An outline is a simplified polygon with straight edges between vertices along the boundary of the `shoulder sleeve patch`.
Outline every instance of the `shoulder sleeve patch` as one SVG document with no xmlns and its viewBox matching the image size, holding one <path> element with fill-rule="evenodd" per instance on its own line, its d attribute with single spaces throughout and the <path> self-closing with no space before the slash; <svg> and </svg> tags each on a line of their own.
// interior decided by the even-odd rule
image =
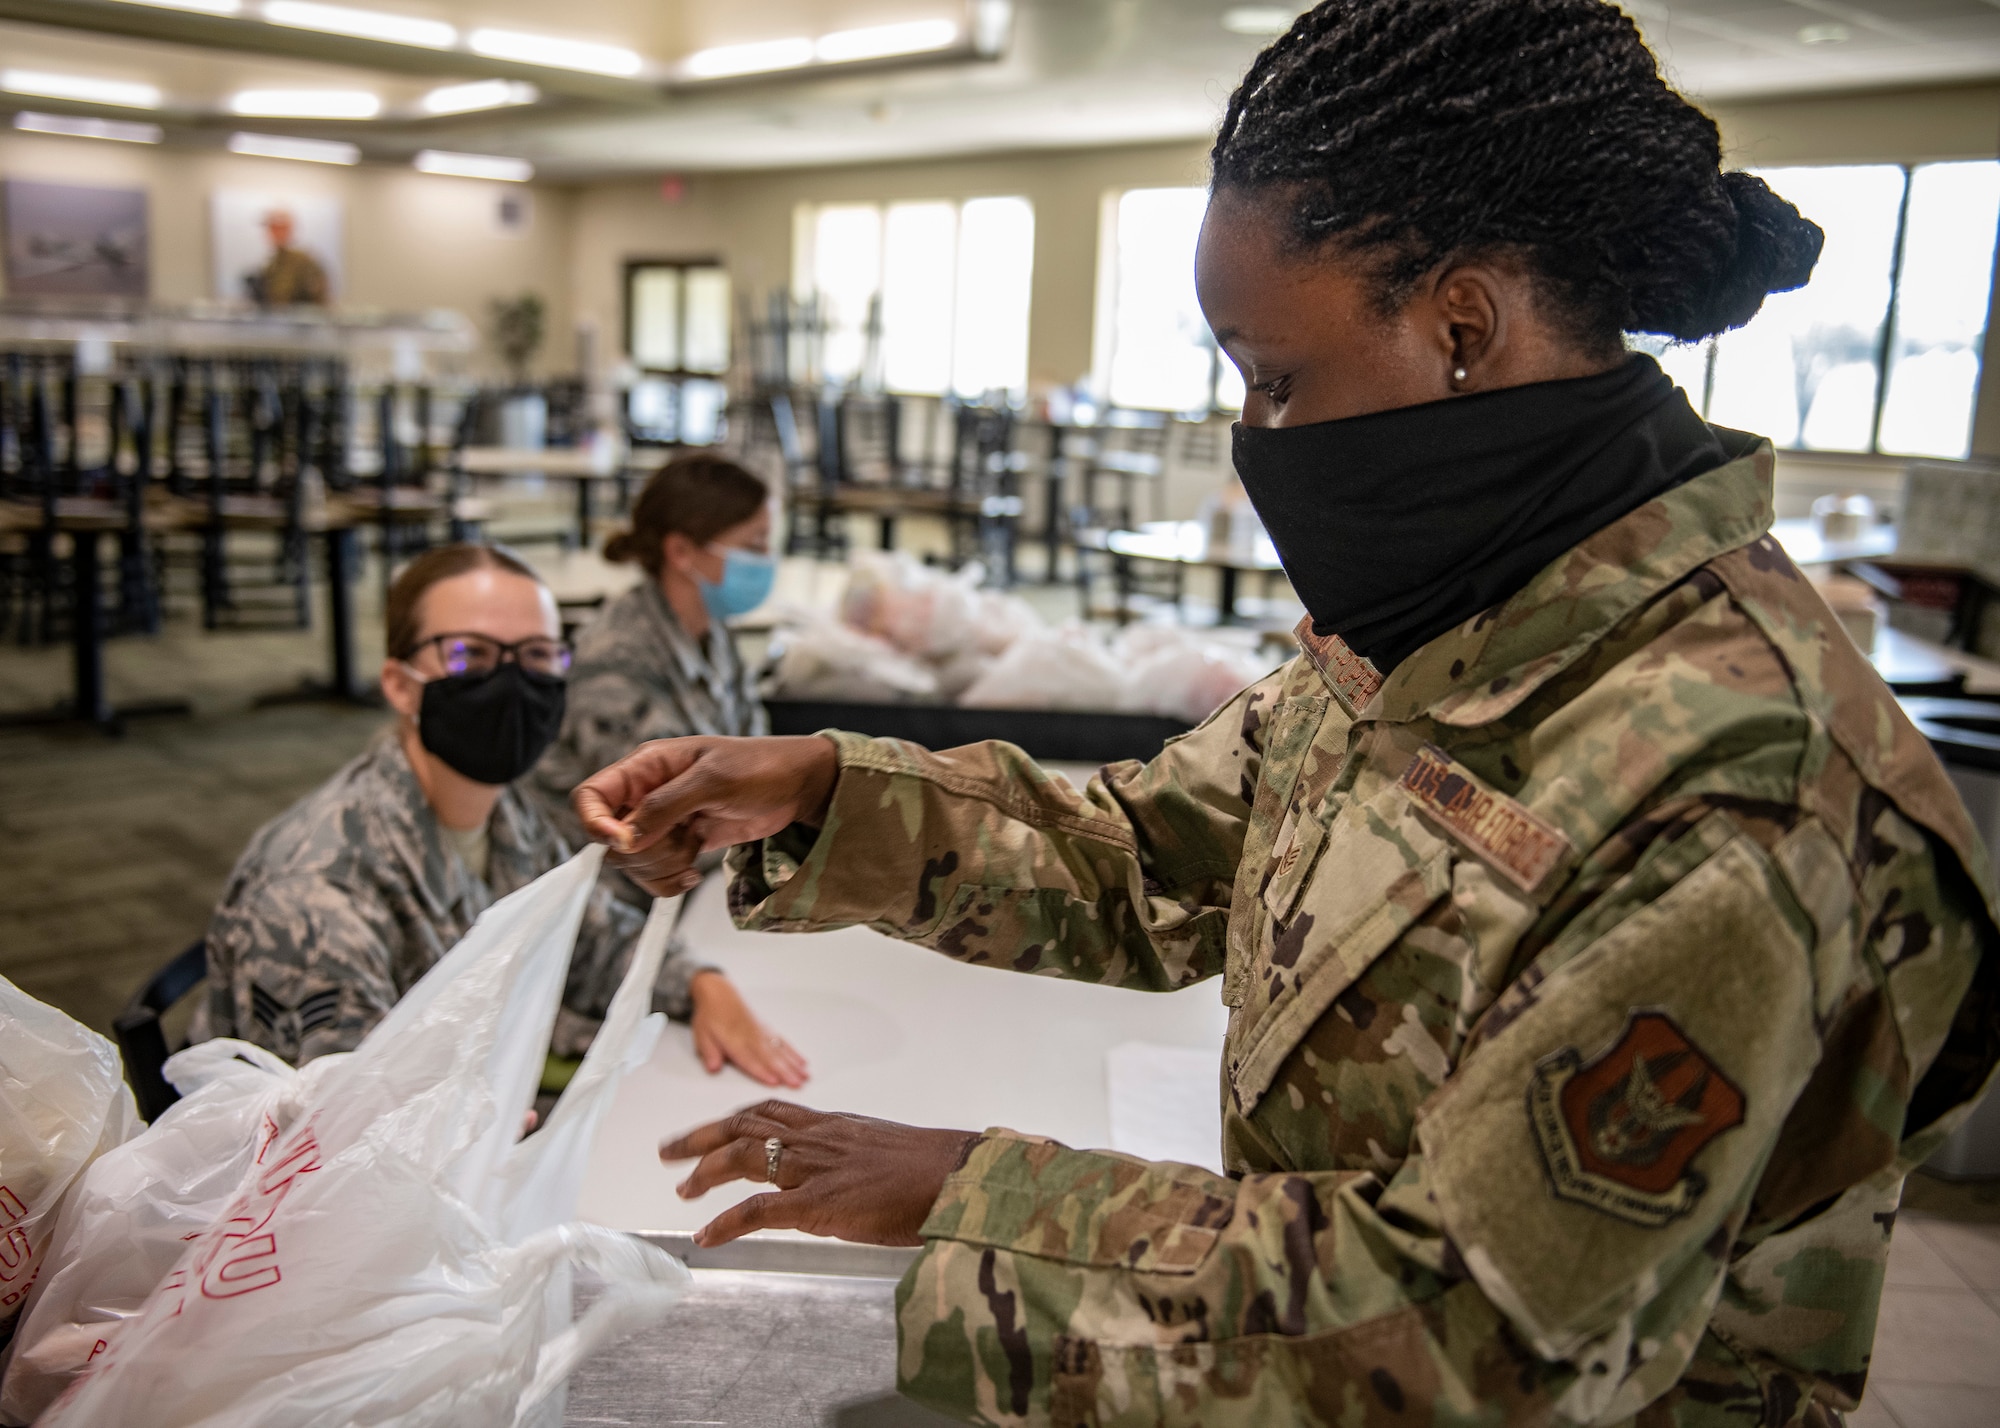
<svg viewBox="0 0 2000 1428">
<path fill-rule="evenodd" d="M 1422 747 L 1405 771 L 1399 784 L 1410 799 L 1452 837 L 1491 864 L 1525 893 L 1534 894 L 1570 851 L 1570 841 L 1561 831 L 1511 798 L 1486 788 L 1478 778 L 1433 744 Z"/>
<path fill-rule="evenodd" d="M 1689 1163 L 1711 1140 L 1744 1122 L 1747 1106 L 1744 1095 L 1664 1012 L 1635 1010 L 1614 1042 L 1586 1063 L 1574 1046 L 1558 1050 L 1536 1064 L 1528 1092 L 1530 1121 L 1552 1194 L 1638 1225 L 1661 1227 L 1690 1212 L 1706 1188 L 1706 1180 Z"/>
</svg>

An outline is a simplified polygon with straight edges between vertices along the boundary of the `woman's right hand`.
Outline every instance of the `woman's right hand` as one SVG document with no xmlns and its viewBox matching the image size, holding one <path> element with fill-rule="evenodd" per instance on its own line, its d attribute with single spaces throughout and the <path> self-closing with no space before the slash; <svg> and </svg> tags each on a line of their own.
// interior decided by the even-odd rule
<svg viewBox="0 0 2000 1428">
<path fill-rule="evenodd" d="M 653 896 L 673 896 L 690 890 L 701 878 L 694 864 L 703 853 L 774 835 L 795 822 L 816 826 L 823 820 L 838 772 L 837 749 L 831 740 L 817 736 L 750 739 L 700 736 L 651 742 L 579 785 L 572 800 L 587 836 L 610 845 L 610 861 Z"/>
</svg>

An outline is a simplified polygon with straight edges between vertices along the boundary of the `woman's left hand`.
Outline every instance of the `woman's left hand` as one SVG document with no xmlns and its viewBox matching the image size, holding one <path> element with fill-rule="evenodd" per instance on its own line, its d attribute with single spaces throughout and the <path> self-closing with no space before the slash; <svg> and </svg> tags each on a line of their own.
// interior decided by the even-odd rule
<svg viewBox="0 0 2000 1428">
<path fill-rule="evenodd" d="M 728 977 L 711 970 L 696 974 L 689 989 L 693 1004 L 691 1024 L 697 1055 L 711 1074 L 718 1073 L 727 1062 L 766 1086 L 802 1087 L 808 1078 L 807 1062 L 789 1043 L 758 1021 Z"/>
<path fill-rule="evenodd" d="M 973 1132 L 917 1128 L 863 1117 L 825 1113 L 773 1099 L 663 1143 L 659 1153 L 663 1162 L 701 1158 L 677 1191 L 683 1199 L 694 1199 L 712 1188 L 735 1180 L 768 1181 L 769 1141 L 777 1139 L 775 1193 L 760 1193 L 726 1210 L 696 1234 L 696 1244 L 711 1248 L 758 1229 L 788 1228 L 860 1243 L 902 1246 L 921 1244 L 919 1231 L 948 1179 L 979 1135 Z"/>
</svg>

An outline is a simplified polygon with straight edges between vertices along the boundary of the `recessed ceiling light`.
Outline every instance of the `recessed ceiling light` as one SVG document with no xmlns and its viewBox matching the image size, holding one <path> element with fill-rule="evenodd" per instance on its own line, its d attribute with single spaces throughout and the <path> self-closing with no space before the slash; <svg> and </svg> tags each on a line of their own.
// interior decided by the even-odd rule
<svg viewBox="0 0 2000 1428">
<path fill-rule="evenodd" d="M 166 8 L 224 15 L 233 15 L 239 13 L 242 7 L 242 0 L 125 0 L 125 3 L 134 3 L 147 5 L 157 8 Z"/>
<path fill-rule="evenodd" d="M 149 144 L 161 143 L 164 131 L 158 124 L 38 113 L 23 110 L 14 116 L 13 127 L 21 131 L 57 135 Z"/>
<path fill-rule="evenodd" d="M 1818 45 L 1844 43 L 1852 39 L 1852 31 L 1848 26 L 1838 23 L 1820 23 L 1803 27 L 1796 36 L 1800 42 L 1807 45 Z"/>
<path fill-rule="evenodd" d="M 1275 37 L 1289 30 L 1298 12 L 1292 9 L 1266 6 L 1238 6 L 1226 10 L 1221 17 L 1222 27 L 1236 34 L 1264 37 Z"/>
<path fill-rule="evenodd" d="M 517 158 L 433 150 L 423 150 L 418 153 L 413 162 L 415 168 L 426 173 L 513 182 L 526 182 L 534 176 L 531 162 Z"/>
<path fill-rule="evenodd" d="M 233 152 L 246 155 L 342 165 L 353 165 L 359 162 L 360 150 L 355 144 L 344 142 L 242 132 L 231 134 L 227 147 Z"/>
<path fill-rule="evenodd" d="M 433 90 L 423 96 L 420 105 L 424 112 L 435 115 L 455 114 L 537 102 L 540 96 L 535 86 L 524 82 L 494 79 L 447 86 Z"/>
<path fill-rule="evenodd" d="M 328 119 L 367 119 L 375 117 L 381 110 L 380 98 L 371 92 L 338 90 L 246 90 L 233 95 L 228 103 L 231 112 L 246 116 Z"/>
<path fill-rule="evenodd" d="M 0 70 L 0 90 L 19 94 L 123 107 L 159 108 L 162 96 L 158 88 L 148 84 L 16 69 Z"/>
<path fill-rule="evenodd" d="M 825 63 L 838 63 L 933 52 L 951 47 L 959 39 L 959 27 L 950 19 L 939 19 L 877 26 L 833 32 L 820 37 L 815 46 L 816 58 Z"/>
<path fill-rule="evenodd" d="M 1011 30 L 1014 8 L 1011 0 L 974 0 L 972 18 L 972 44 L 975 51 L 983 57 L 997 57 L 1005 48 Z"/>
<path fill-rule="evenodd" d="M 644 58 L 634 50 L 612 45 L 488 28 L 473 31 L 467 42 L 470 49 L 484 56 L 529 64 L 622 77 L 636 77 L 644 67 Z"/>
<path fill-rule="evenodd" d="M 391 43 L 442 49 L 456 45 L 459 34 L 454 26 L 441 21 L 319 3 L 314 0 L 271 0 L 262 6 L 261 15 L 269 23 L 321 32 L 378 40 Z"/>
<path fill-rule="evenodd" d="M 811 63 L 815 55 L 815 43 L 803 36 L 775 40 L 720 46 L 693 52 L 682 63 L 682 72 L 693 78 L 717 78 L 794 69 Z"/>
</svg>

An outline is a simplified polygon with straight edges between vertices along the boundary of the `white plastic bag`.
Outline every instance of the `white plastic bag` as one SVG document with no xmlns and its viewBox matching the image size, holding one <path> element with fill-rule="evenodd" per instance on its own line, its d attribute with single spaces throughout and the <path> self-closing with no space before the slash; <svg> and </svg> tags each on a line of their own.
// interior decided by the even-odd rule
<svg viewBox="0 0 2000 1428">
<path fill-rule="evenodd" d="M 1044 627 L 1039 615 L 1021 599 L 981 589 L 987 569 L 975 561 L 952 573 L 924 565 L 906 552 L 864 552 L 855 556 L 840 612 L 843 623 L 883 640 L 908 655 L 930 661 L 948 661 L 970 649 L 991 657 L 1001 654 L 1021 636 Z"/>
<path fill-rule="evenodd" d="M 1177 626 L 1134 625 L 1121 634 L 1112 651 L 1123 671 L 1124 686 L 1118 707 L 1127 712 L 1154 714 L 1198 724 L 1227 700 L 1269 672 L 1273 664 L 1252 652 Z"/>
<path fill-rule="evenodd" d="M 938 691 L 937 676 L 926 666 L 878 638 L 823 616 L 814 616 L 783 628 L 774 642 L 772 669 L 773 692 L 786 698 L 879 703 L 889 703 L 934 697 Z"/>
<path fill-rule="evenodd" d="M 661 1314 L 691 1282 L 683 1265 L 656 1247 L 598 1227 L 563 1222 L 573 1211 L 590 1139 L 621 1074 L 649 1054 L 663 1020 L 646 1012 L 674 909 L 658 904 L 586 1061 L 541 1133 L 520 1140 L 521 1120 L 537 1084 L 578 924 L 602 862 L 597 848 L 494 905 L 354 1052 L 316 1084 L 224 1210 L 42 1422 L 50 1428 L 141 1422 L 156 1428 L 326 1428 L 357 1423 L 393 1428 L 559 1423 L 566 1375 L 597 1346 Z M 579 1323 L 569 1324 L 571 1267 L 594 1271 L 609 1287 Z"/>
<path fill-rule="evenodd" d="M 8 1339 L 41 1271 L 63 1199 L 77 1178 L 97 1157 L 130 1138 L 141 1126 L 116 1050 L 109 1041 L 0 977 L 0 1344 Z"/>
<path fill-rule="evenodd" d="M 0 1394 L 0 1425 L 34 1422 L 78 1374 L 105 1352 L 123 1323 L 133 1317 L 194 1241 L 212 1226 L 258 1158 L 290 1126 L 312 1088 L 347 1058 L 344 1053 L 317 1058 L 300 1071 L 260 1046 L 218 1038 L 189 1048 L 168 1059 L 163 1074 L 183 1095 L 149 1129 L 100 1157 L 74 1184 L 49 1245 L 48 1266 L 19 1324 Z"/>
<path fill-rule="evenodd" d="M 959 704 L 971 708 L 1077 710 L 1100 711 L 1117 710 L 1123 694 L 1125 675 L 1097 636 L 1081 626 L 1069 625 L 1059 629 L 1047 629 L 1022 636 L 961 695 Z"/>
</svg>

